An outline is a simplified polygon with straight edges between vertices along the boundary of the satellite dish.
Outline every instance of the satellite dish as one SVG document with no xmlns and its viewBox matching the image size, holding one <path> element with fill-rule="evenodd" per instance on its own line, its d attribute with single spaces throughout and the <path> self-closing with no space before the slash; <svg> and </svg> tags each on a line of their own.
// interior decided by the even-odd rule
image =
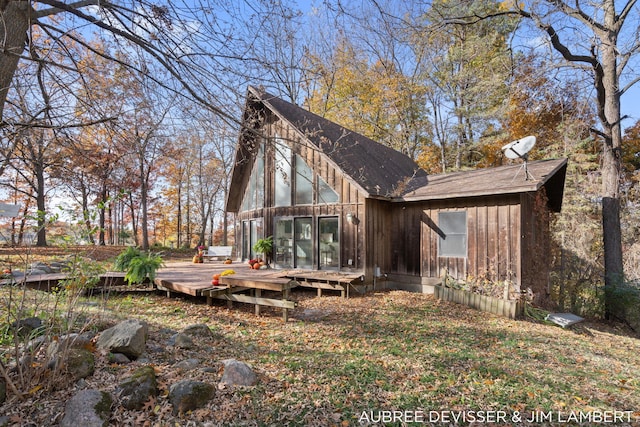
<svg viewBox="0 0 640 427">
<path fill-rule="evenodd" d="M 502 150 L 506 157 L 510 159 L 516 159 L 520 158 L 524 160 L 522 167 L 524 168 L 525 176 L 525 180 L 534 179 L 531 175 L 528 170 L 528 154 L 531 149 L 535 146 L 536 140 L 536 136 L 528 136 L 523 138 L 509 143 L 503 146 Z"/>
<path fill-rule="evenodd" d="M 503 146 L 502 150 L 507 158 L 514 159 L 522 158 L 526 160 L 528 156 L 528 152 L 533 148 L 536 142 L 536 136 L 528 136 L 523 138 L 509 143 Z"/>
</svg>

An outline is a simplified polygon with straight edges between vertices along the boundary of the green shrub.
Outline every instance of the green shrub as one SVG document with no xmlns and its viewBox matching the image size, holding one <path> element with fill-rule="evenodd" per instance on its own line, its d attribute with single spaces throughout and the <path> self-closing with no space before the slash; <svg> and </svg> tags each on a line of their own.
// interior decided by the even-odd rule
<svg viewBox="0 0 640 427">
<path fill-rule="evenodd" d="M 636 331 L 640 331 L 640 282 L 626 282 L 606 290 L 611 314 L 616 318 L 625 322 L 629 325 Z"/>
<path fill-rule="evenodd" d="M 130 246 L 118 255 L 116 258 L 114 267 L 116 271 L 120 271 L 123 272 L 127 271 L 132 260 L 142 255 L 142 253 L 137 247 Z"/>
<path fill-rule="evenodd" d="M 160 254 L 146 253 L 133 258 L 129 261 L 125 276 L 125 280 L 130 284 L 128 285 L 142 283 L 147 279 L 153 281 L 156 276 L 157 269 L 161 267 L 163 263 L 163 260 Z"/>
</svg>

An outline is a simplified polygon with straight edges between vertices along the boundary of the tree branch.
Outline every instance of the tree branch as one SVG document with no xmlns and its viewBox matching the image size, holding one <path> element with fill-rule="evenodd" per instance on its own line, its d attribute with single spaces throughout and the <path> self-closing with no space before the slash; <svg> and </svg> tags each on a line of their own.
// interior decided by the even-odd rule
<svg viewBox="0 0 640 427">
<path fill-rule="evenodd" d="M 96 26 L 117 36 L 121 37 L 138 46 L 151 56 L 169 72 L 174 77 L 193 99 L 230 122 L 237 124 L 238 120 L 234 117 L 213 105 L 202 96 L 196 92 L 194 88 L 189 85 L 180 71 L 170 64 L 166 57 L 169 52 L 164 52 L 160 51 L 152 44 L 148 42 L 134 33 L 125 31 L 105 23 L 100 20 L 77 9 L 72 6 L 56 0 L 45 0 L 44 3 L 58 9 L 62 12 L 67 12 Z M 100 6 L 108 10 L 118 10 L 118 6 L 108 2 L 100 2 Z M 178 64 L 184 65 L 180 60 L 174 59 Z M 82 4 L 85 2 L 79 2 L 78 4 Z"/>
<path fill-rule="evenodd" d="M 34 11 L 33 16 L 37 19 L 39 18 L 52 16 L 61 13 L 68 11 L 67 7 L 75 9 L 90 6 L 99 6 L 101 2 L 98 0 L 83 0 L 73 3 L 69 4 L 65 4 L 65 8 L 59 7 L 58 2 L 51 2 L 47 0 L 39 0 L 39 3 L 46 4 L 53 7 L 50 8 L 36 11 Z"/>
</svg>

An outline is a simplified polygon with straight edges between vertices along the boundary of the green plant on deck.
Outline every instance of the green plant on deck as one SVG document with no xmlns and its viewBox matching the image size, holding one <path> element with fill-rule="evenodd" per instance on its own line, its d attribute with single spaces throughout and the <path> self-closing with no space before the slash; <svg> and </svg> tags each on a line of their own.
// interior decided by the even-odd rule
<svg viewBox="0 0 640 427">
<path fill-rule="evenodd" d="M 143 254 L 131 259 L 126 270 L 125 279 L 129 285 L 142 283 L 147 279 L 152 282 L 155 279 L 157 271 L 163 264 L 162 255 L 149 252 L 150 253 Z"/>
<path fill-rule="evenodd" d="M 120 271 L 123 272 L 127 271 L 132 260 L 141 256 L 142 256 L 142 252 L 136 247 L 130 246 L 118 255 L 116 258 L 114 267 L 116 271 Z"/>
<path fill-rule="evenodd" d="M 268 237 L 257 240 L 253 247 L 254 251 L 259 254 L 263 254 L 265 258 L 265 261 L 268 261 L 268 255 L 272 252 L 273 244 L 273 236 Z"/>
</svg>

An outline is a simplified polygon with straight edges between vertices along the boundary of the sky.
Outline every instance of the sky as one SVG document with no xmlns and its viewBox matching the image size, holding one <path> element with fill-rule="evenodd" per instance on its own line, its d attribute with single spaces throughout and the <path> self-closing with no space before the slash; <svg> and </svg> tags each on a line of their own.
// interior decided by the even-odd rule
<svg viewBox="0 0 640 427">
<path fill-rule="evenodd" d="M 627 93 L 623 94 L 621 101 L 622 105 L 622 112 L 623 116 L 627 114 L 630 118 L 623 121 L 622 124 L 623 128 L 629 127 L 635 124 L 640 118 L 640 81 L 631 88 Z"/>
</svg>

